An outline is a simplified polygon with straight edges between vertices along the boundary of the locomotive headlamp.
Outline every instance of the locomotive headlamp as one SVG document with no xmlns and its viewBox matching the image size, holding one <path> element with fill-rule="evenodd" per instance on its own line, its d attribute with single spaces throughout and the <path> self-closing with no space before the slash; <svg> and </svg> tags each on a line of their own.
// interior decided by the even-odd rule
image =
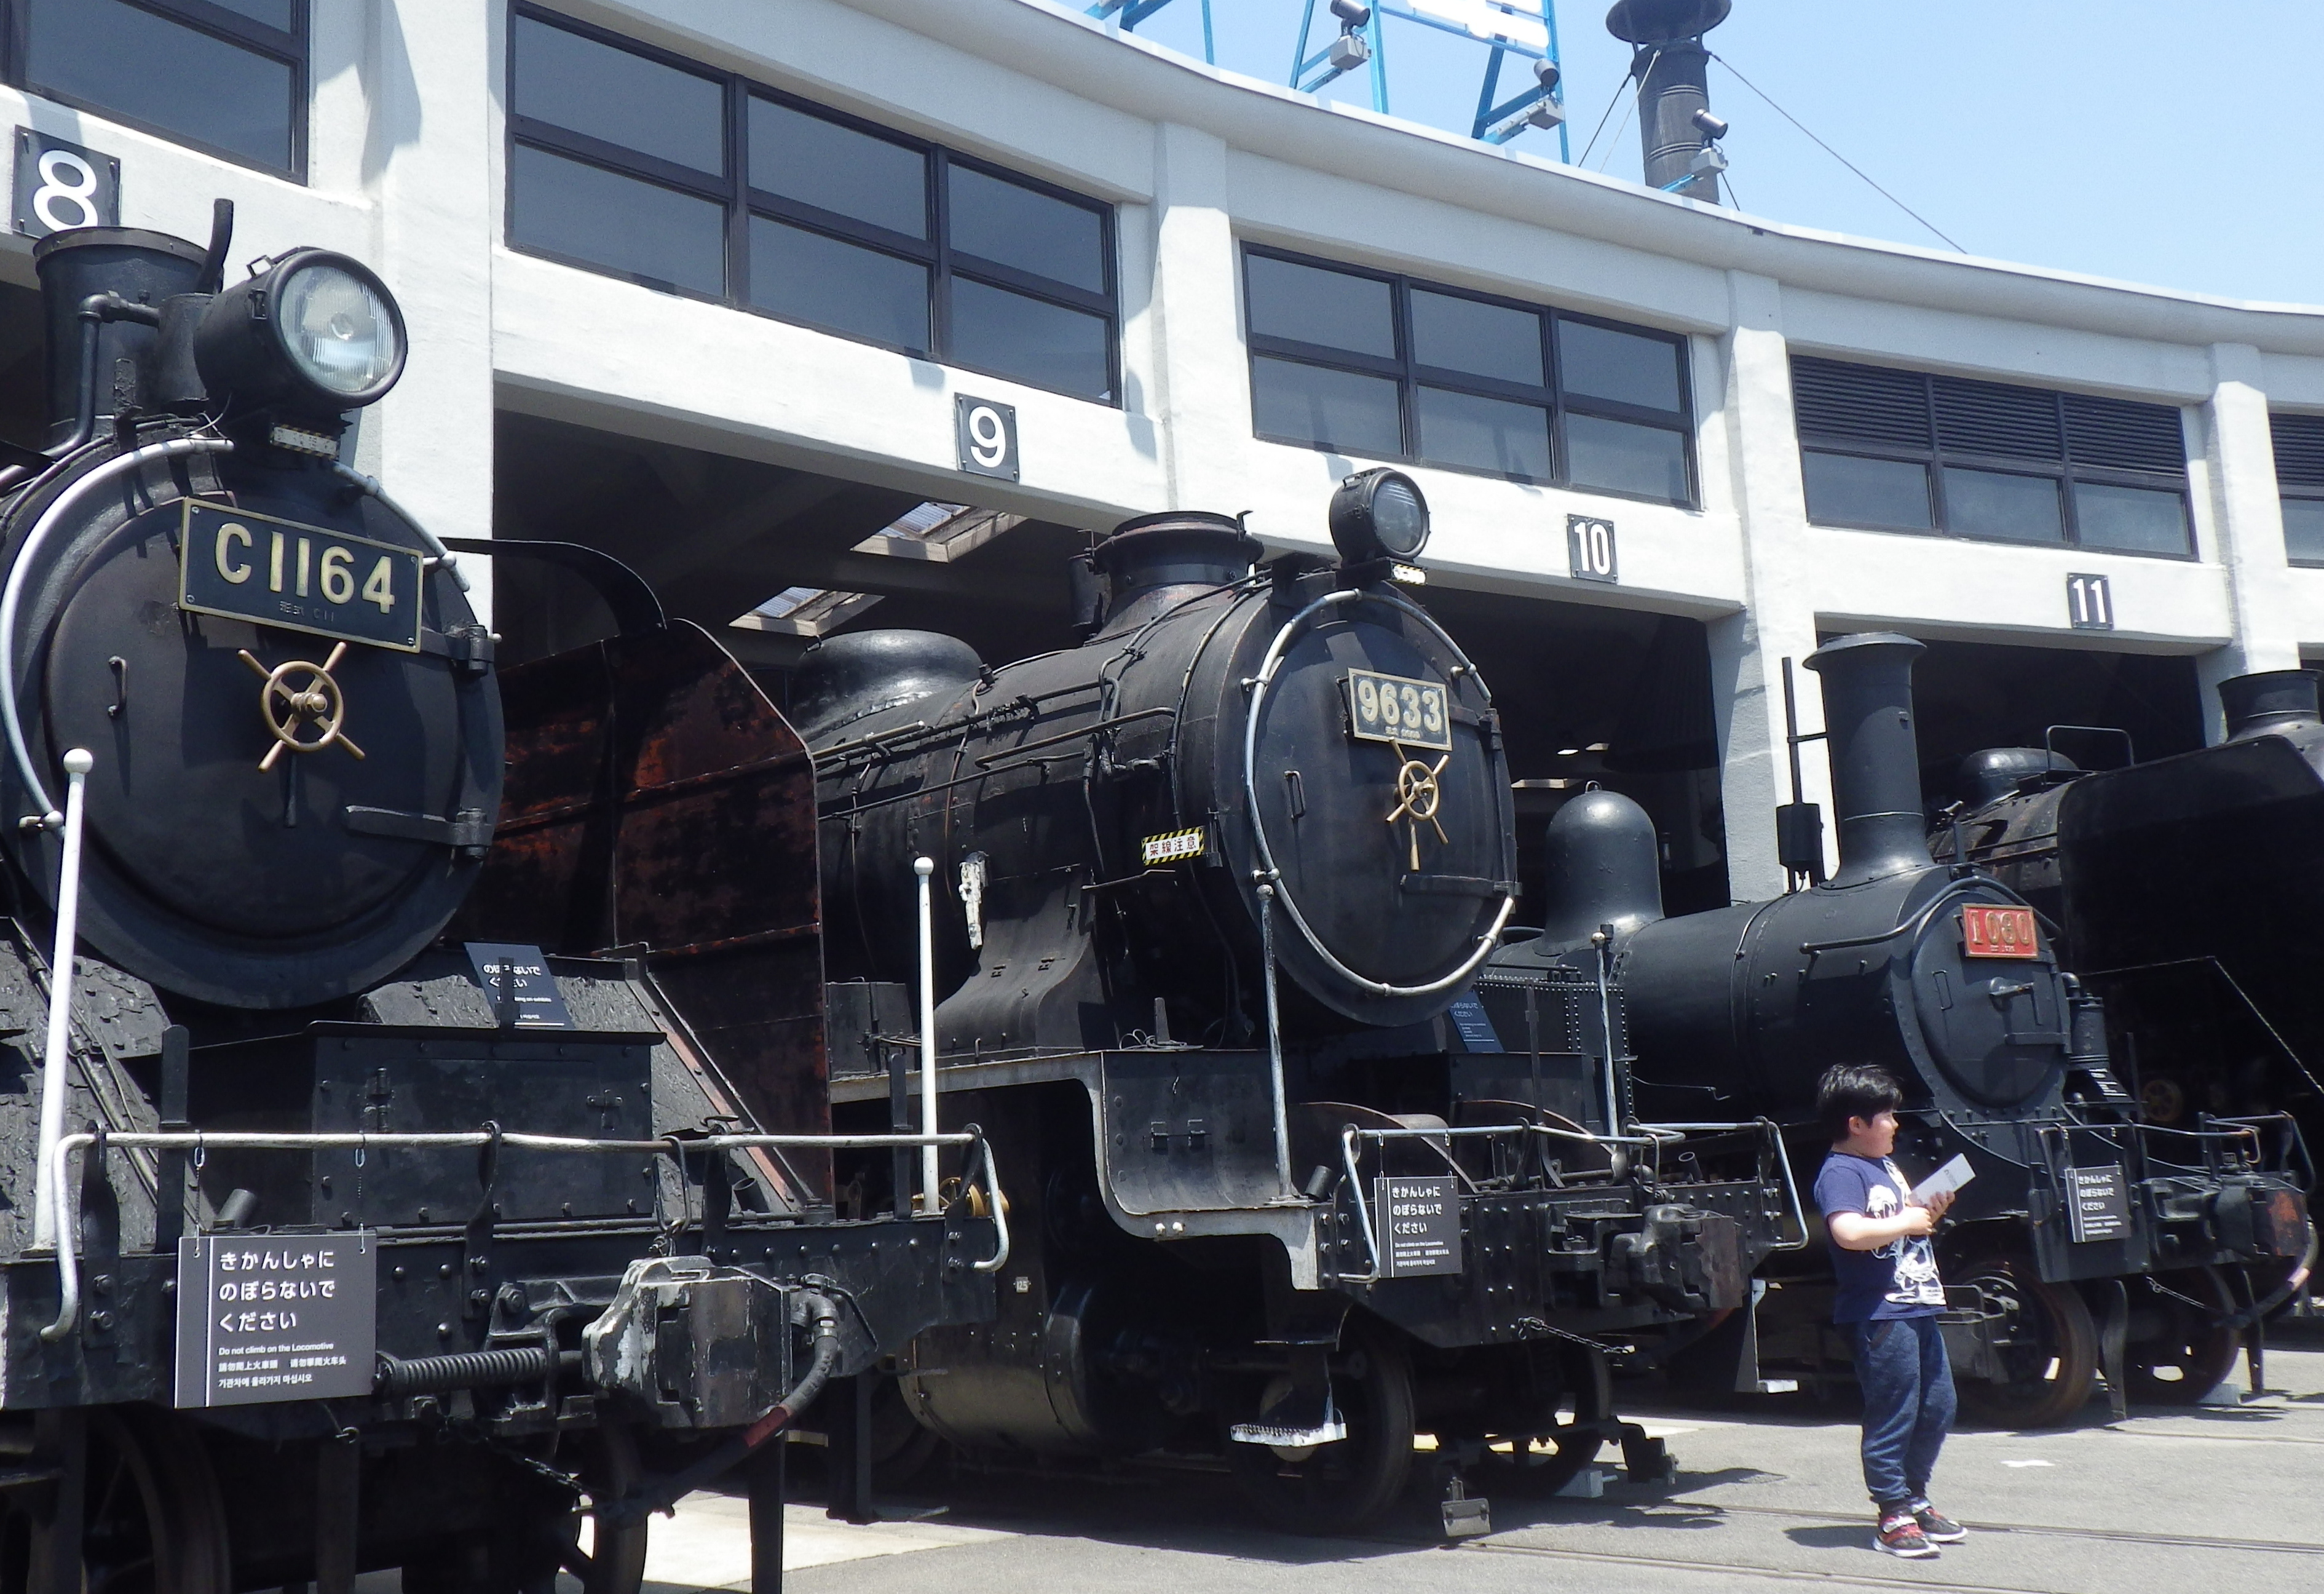
<svg viewBox="0 0 2324 1594">
<path fill-rule="evenodd" d="M 1417 485 L 1399 471 L 1376 468 L 1345 478 L 1334 493 L 1328 512 L 1329 532 L 1344 564 L 1351 566 L 1386 561 L 1408 562 L 1416 559 L 1427 541 L 1430 527 L 1428 508 Z"/>
<path fill-rule="evenodd" d="M 404 324 L 392 297 L 374 273 L 346 255 L 318 249 L 297 249 L 277 259 L 264 271 L 219 293 L 195 332 L 195 354 L 203 383 L 213 395 L 232 399 L 238 407 L 277 406 L 309 414 L 334 415 L 374 403 L 392 388 L 403 367 L 407 348 Z"/>
</svg>

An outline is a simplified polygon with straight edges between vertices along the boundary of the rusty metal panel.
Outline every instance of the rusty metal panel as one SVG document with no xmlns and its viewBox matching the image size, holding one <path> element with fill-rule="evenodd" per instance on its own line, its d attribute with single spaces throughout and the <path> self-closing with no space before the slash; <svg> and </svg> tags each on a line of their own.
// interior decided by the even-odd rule
<svg viewBox="0 0 2324 1594">
<path fill-rule="evenodd" d="M 455 935 L 527 941 L 567 955 L 643 955 L 666 996 L 754 1121 L 769 1132 L 824 1132 L 829 1126 L 813 765 L 804 744 L 749 675 L 701 627 L 681 621 L 663 630 L 616 637 L 503 672 L 508 765 L 496 843 Z M 793 1163 L 827 1198 L 828 1171 Z"/>
</svg>

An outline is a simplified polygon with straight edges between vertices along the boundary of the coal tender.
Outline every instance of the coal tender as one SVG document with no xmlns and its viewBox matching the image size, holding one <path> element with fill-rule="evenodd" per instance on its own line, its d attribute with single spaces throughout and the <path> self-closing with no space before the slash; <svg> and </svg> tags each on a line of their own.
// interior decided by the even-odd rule
<svg viewBox="0 0 2324 1594">
<path fill-rule="evenodd" d="M 1665 921 L 1655 893 L 1652 829 L 1626 800 L 1600 792 L 1567 806 L 1551 823 L 1551 932 L 1496 955 L 1494 978 L 1563 978 L 1609 957 L 1626 1020 L 1640 1113 L 1649 1121 L 1767 1115 L 1783 1122 L 1803 1184 L 1826 1150 L 1812 1111 L 1818 1076 L 1834 1062 L 1877 1062 L 1896 1073 L 1908 1096 L 1896 1155 L 1915 1179 L 1961 1154 L 1975 1171 L 1939 1241 L 1952 1303 L 1946 1327 L 1965 1401 L 1988 1418 L 2023 1425 L 2057 1422 L 2082 1407 L 2101 1362 L 2116 1395 L 2189 1377 L 2195 1353 L 2172 1321 L 2133 1310 L 2125 1282 L 2153 1274 L 2296 1258 L 2309 1243 L 2303 1197 L 2257 1135 L 2237 1126 L 2162 1136 L 2139 1121 L 2108 1058 L 2103 1004 L 2060 963 L 2055 938 L 2017 893 L 1972 871 L 1935 866 L 1924 840 L 1909 675 L 1919 643 L 1874 633 L 1837 639 L 1805 661 L 1821 674 L 1840 835 L 1838 875 L 1774 900 Z M 1830 1277 L 1819 1246 L 1771 1265 L 1757 1324 L 1763 1367 L 1815 1378 L 1846 1376 L 1848 1354 L 1828 1328 Z"/>
<path fill-rule="evenodd" d="M 834 1008 L 856 1014 L 856 1043 L 833 1042 L 856 1126 L 885 1126 L 921 1062 L 905 1037 L 923 1036 L 941 1079 L 944 1123 L 981 1123 L 1012 1173 L 1014 1247 L 995 1324 L 923 1335 L 904 1366 L 903 1395 L 926 1428 L 979 1460 L 1222 1455 L 1270 1520 L 1302 1532 L 1345 1531 L 1372 1521 L 1408 1478 L 1417 1430 L 1456 1461 L 1508 1440 L 1545 1484 L 1572 1475 L 1620 1431 L 1609 1407 L 1609 1351 L 1648 1353 L 1699 1314 L 1731 1310 L 1792 1213 L 1769 1135 L 1737 1129 L 1767 1161 L 1721 1179 L 1622 1120 L 1595 977 L 1577 977 L 1536 1004 L 1543 1058 L 1463 1046 L 1469 991 L 1508 918 L 1515 891 L 1512 802 L 1497 708 L 1477 670 L 1393 578 L 1418 552 L 1426 511 L 1408 477 L 1373 470 L 1343 483 L 1332 505 L 1337 566 L 1289 557 L 1254 572 L 1258 546 L 1230 517 L 1182 512 L 1132 520 L 1094 547 L 1092 633 L 1080 647 L 986 669 L 964 645 L 934 634 L 864 632 L 821 643 L 796 681 L 794 707 L 818 760 Z M 932 897 L 932 1015 L 912 1013 L 916 860 Z M 872 1200 L 891 1173 L 874 1162 L 857 1170 Z M 1655 1466 L 1652 1442 L 1629 1431 L 1632 1460 Z"/>
<path fill-rule="evenodd" d="M 345 255 L 292 249 L 226 285 L 228 212 L 209 246 L 118 227 L 60 232 L 35 248 L 49 317 L 52 441 L 9 452 L 0 498 L 0 787 L 8 909 L 0 924 L 0 1589 L 164 1589 L 196 1594 L 292 1584 L 346 1594 L 360 1570 L 401 1566 L 407 1589 L 520 1594 L 574 1572 L 593 1594 L 639 1589 L 650 1510 L 744 1460 L 758 1500 L 779 1492 L 778 1431 L 832 1377 L 853 1376 L 928 1326 L 988 1311 L 1001 1232 L 967 1209 L 835 1222 L 821 1047 L 811 766 L 795 735 L 714 643 L 615 593 L 633 625 L 616 641 L 502 675 L 445 546 L 338 457 L 354 412 L 388 392 L 403 362 L 405 326 L 384 283 Z M 964 1135 L 944 1146 L 990 1210 L 992 1175 Z M 750 868 L 713 865 L 720 837 L 755 848 Z"/>
</svg>

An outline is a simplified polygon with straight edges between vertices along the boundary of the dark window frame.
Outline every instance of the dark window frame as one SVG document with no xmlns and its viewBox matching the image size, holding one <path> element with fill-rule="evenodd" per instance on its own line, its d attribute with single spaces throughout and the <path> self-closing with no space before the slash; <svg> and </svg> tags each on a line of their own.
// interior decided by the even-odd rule
<svg viewBox="0 0 2324 1594">
<path fill-rule="evenodd" d="M 1240 264 L 1247 358 L 1256 387 L 1256 360 L 1264 357 L 1397 381 L 1400 461 L 1462 474 L 1695 510 L 1701 508 L 1701 486 L 1695 439 L 1691 342 L 1687 336 L 1245 241 Z M 1376 281 L 1390 287 L 1396 357 L 1367 355 L 1260 333 L 1251 329 L 1249 263 L 1257 257 Z M 1432 459 L 1420 452 L 1417 389 L 1422 386 L 1545 408 L 1548 412 L 1551 475 L 1545 478 Z M 1540 330 L 1545 385 L 1536 386 L 1420 363 L 1416 357 L 1410 298 L 1415 290 L 1536 316 Z M 1566 392 L 1556 326 L 1570 321 L 1667 343 L 1676 351 L 1680 409 L 1667 412 Z M 1683 440 L 1687 493 L 1683 500 L 1572 483 L 1565 423 L 1569 413 L 1641 425 L 1677 433 Z M 1345 451 L 1304 439 L 1259 431 L 1254 408 L 1253 436 L 1262 440 L 1330 453 Z"/>
<path fill-rule="evenodd" d="M 1927 446 L 1884 442 L 1810 431 L 1794 413 L 1794 432 L 1804 470 L 1809 454 L 1882 459 L 1922 465 L 1926 471 L 1932 525 L 1924 530 L 1815 520 L 1811 513 L 1809 524 L 1822 527 L 2024 548 L 2062 548 L 2109 555 L 2200 563 L 2201 558 L 2189 478 L 2184 463 L 2176 474 L 2080 463 L 2074 460 L 2066 403 L 2076 395 L 2065 390 L 1977 378 L 1969 380 L 2049 397 L 2056 422 L 2060 456 L 2057 459 L 1945 448 L 1937 425 L 1935 386 L 1939 374 L 1798 352 L 1792 358 L 1858 367 L 1917 379 L 1929 424 Z M 2062 538 L 2055 543 L 1958 531 L 1950 528 L 1944 475 L 1948 467 L 2048 479 L 2057 483 Z M 2081 541 L 2076 485 L 2119 487 L 2172 493 L 2179 498 L 2188 541 L 2184 552 L 2163 552 L 2085 545 Z M 2182 461 L 2184 457 L 2184 405 L 2160 403 L 2153 406 L 2181 412 Z"/>
<path fill-rule="evenodd" d="M 2286 459 L 2288 450 L 2275 431 L 2276 423 L 2284 420 L 2304 423 L 2303 430 L 2313 428 L 2319 435 L 2308 442 L 2310 447 L 2324 457 L 2324 414 L 2270 411 L 2271 443 L 2276 463 L 2280 501 L 2324 502 L 2324 467 L 2303 468 Z M 2292 568 L 2324 569 L 2324 558 L 2294 558 L 2287 546 L 2287 563 Z"/>
<path fill-rule="evenodd" d="M 722 86 L 725 173 L 710 174 L 518 115 L 515 108 L 516 49 L 512 24 L 504 68 L 507 167 L 512 170 L 514 150 L 523 144 L 623 176 L 721 204 L 724 208 L 725 292 L 716 295 L 514 240 L 515 183 L 504 182 L 503 239 L 512 251 L 672 294 L 1089 403 L 1124 408 L 1116 208 L 1111 203 L 674 53 L 521 0 L 514 0 L 509 15 L 530 18 Z M 754 216 L 920 264 L 929 269 L 929 348 L 919 349 L 782 315 L 750 301 L 750 224 Z M 754 97 L 920 154 L 925 166 L 927 237 L 915 238 L 752 186 L 749 181 L 749 114 Z M 1067 392 L 957 358 L 951 351 L 952 281 L 957 277 L 1096 317 L 1105 324 L 1107 398 Z M 1097 218 L 1105 289 L 1097 293 L 951 247 L 949 234 L 949 171 L 956 164 L 1086 210 Z"/>
<path fill-rule="evenodd" d="M 311 91 L 309 0 L 292 0 L 290 31 L 279 31 L 208 0 L 118 0 L 123 4 L 290 68 L 290 163 L 280 166 L 263 162 L 131 114 L 45 86 L 29 77 L 30 37 L 29 0 L 0 0 L 0 79 L 25 92 L 239 166 L 304 184 L 307 180 Z"/>
</svg>

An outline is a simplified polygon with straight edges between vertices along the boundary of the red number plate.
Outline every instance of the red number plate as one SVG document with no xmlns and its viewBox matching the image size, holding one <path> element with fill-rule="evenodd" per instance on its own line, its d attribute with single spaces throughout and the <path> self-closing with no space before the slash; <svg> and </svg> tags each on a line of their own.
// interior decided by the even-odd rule
<svg viewBox="0 0 2324 1594">
<path fill-rule="evenodd" d="M 1962 909 L 1961 922 L 1964 956 L 1971 958 L 2000 958 L 2034 959 L 2040 957 L 2034 913 L 2030 907 L 1970 904 Z"/>
</svg>

